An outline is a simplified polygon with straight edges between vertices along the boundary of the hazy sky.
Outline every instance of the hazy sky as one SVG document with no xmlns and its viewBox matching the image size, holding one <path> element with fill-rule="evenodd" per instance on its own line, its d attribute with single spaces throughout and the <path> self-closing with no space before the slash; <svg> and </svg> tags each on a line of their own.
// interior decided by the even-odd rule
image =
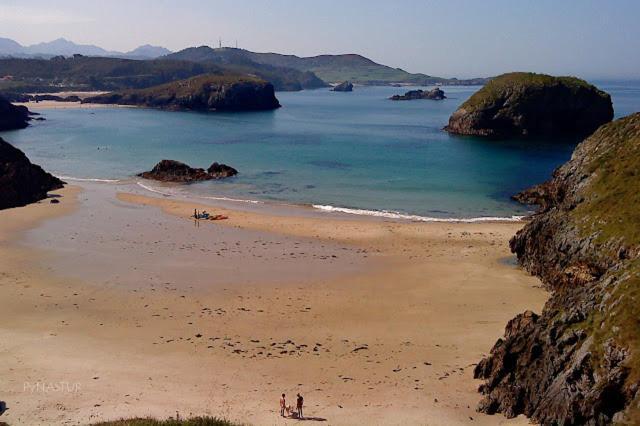
<svg viewBox="0 0 640 426">
<path fill-rule="evenodd" d="M 572 74 L 587 78 L 640 78 L 640 0 L 363 0 L 262 0 L 176 0 L 0 0 L 0 35 L 27 44 L 64 37 L 79 43 L 94 44 L 113 50 L 128 50 L 145 43 L 161 45 L 176 50 L 190 46 L 206 44 L 215 46 L 221 36 L 223 44 L 234 45 L 237 38 L 240 47 L 256 51 L 272 51 L 306 56 L 327 53 L 360 53 L 378 62 L 416 72 L 447 77 L 489 76 L 508 71 L 526 70 L 556 74 Z"/>
</svg>

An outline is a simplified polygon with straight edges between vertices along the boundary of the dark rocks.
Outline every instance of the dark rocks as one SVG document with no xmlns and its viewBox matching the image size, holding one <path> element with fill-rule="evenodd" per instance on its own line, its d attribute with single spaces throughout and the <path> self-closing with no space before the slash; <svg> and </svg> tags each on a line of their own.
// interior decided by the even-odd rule
<svg viewBox="0 0 640 426">
<path fill-rule="evenodd" d="M 215 111 L 245 111 L 272 110 L 280 107 L 272 84 L 265 81 L 249 77 L 214 75 L 208 74 L 144 89 L 129 90 L 121 92 L 114 92 L 83 99 L 82 103 L 90 103 L 130 105 L 172 110 Z"/>
<path fill-rule="evenodd" d="M 161 160 L 151 171 L 140 173 L 138 176 L 148 179 L 169 182 L 188 183 L 216 179 L 221 179 L 234 176 L 238 173 L 237 170 L 229 166 L 215 162 L 206 170 L 199 168 L 193 168 L 181 162 L 170 160 Z"/>
<path fill-rule="evenodd" d="M 527 73 L 510 73 L 494 78 L 459 107 L 451 116 L 445 130 L 453 134 L 498 137 L 557 136 L 585 136 L 613 118 L 613 108 L 609 95 L 584 81 L 573 77 L 555 77 L 541 74 Z"/>
<path fill-rule="evenodd" d="M 238 173 L 237 170 L 232 167 L 215 162 L 206 170 L 209 174 L 218 178 L 224 178 L 234 176 Z"/>
<path fill-rule="evenodd" d="M 428 91 L 418 90 L 412 90 L 407 92 L 403 95 L 394 95 L 388 99 L 396 101 L 403 100 L 418 100 L 422 99 L 437 100 L 442 100 L 446 98 L 444 91 L 438 88 L 433 89 Z"/>
<path fill-rule="evenodd" d="M 352 92 L 353 90 L 353 85 L 350 81 L 345 81 L 333 87 L 331 90 L 337 92 Z"/>
<path fill-rule="evenodd" d="M 81 98 L 77 95 L 73 95 L 64 97 L 56 95 L 48 94 L 44 94 L 40 95 L 33 95 L 29 96 L 29 100 L 36 102 L 46 101 L 65 102 L 80 102 Z"/>
<path fill-rule="evenodd" d="M 500 412 L 511 418 L 523 413 L 535 422 L 545 425 L 610 424 L 615 419 L 638 419 L 640 414 L 639 398 L 640 378 L 640 328 L 637 321 L 640 316 L 640 301 L 636 293 L 640 282 L 640 181 L 636 176 L 640 166 L 640 112 L 603 126 L 576 148 L 571 160 L 555 171 L 551 180 L 519 195 L 520 200 L 541 205 L 540 211 L 510 241 L 511 248 L 524 268 L 541 279 L 552 293 L 541 314 L 523 313 L 508 323 L 504 337 L 495 344 L 489 356 L 477 365 L 474 375 L 486 381 L 479 389 L 484 395 L 477 410 L 491 414 Z"/>
<path fill-rule="evenodd" d="M 58 189 L 63 187 L 64 182 L 46 172 L 39 166 L 32 164 L 22 151 L 19 150 L 0 138 L 0 209 L 23 206 L 38 201 L 47 197 L 47 192 L 53 190 Z"/>
<path fill-rule="evenodd" d="M 26 128 L 30 119 L 30 114 L 26 106 L 17 106 L 12 104 L 3 97 L 0 96 L 0 131 L 20 129 Z"/>
</svg>

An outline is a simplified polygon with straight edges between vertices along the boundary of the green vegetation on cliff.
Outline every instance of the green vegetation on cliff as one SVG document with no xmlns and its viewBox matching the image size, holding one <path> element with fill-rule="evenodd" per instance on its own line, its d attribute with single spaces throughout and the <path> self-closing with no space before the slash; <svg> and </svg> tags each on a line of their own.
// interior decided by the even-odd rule
<svg viewBox="0 0 640 426">
<path fill-rule="evenodd" d="M 526 91 L 538 90 L 557 85 L 562 85 L 568 88 L 575 94 L 581 89 L 595 90 L 601 97 L 609 97 L 606 93 L 599 90 L 594 86 L 583 80 L 575 77 L 567 76 L 552 76 L 544 74 L 525 72 L 513 72 L 498 76 L 490 80 L 479 90 L 460 106 L 461 108 L 470 109 L 478 109 L 493 105 L 507 92 L 518 93 L 522 93 Z"/>
<path fill-rule="evenodd" d="M 486 413 L 504 412 L 508 417 L 524 413 L 540 424 L 640 424 L 640 213 L 640 184 L 637 173 L 640 169 L 640 112 L 602 126 L 576 147 L 571 159 L 555 171 L 552 179 L 525 192 L 521 199 L 537 202 L 542 208 L 510 241 L 512 251 L 517 254 L 519 263 L 532 274 L 539 276 L 552 293 L 541 314 L 521 314 L 508 324 L 504 337 L 495 344 L 489 356 L 481 361 L 475 371 L 476 377 L 486 379 L 481 388 L 484 396 L 479 408 Z"/>
<path fill-rule="evenodd" d="M 622 263 L 613 275 L 617 283 L 602 301 L 602 308 L 578 325 L 588 330 L 594 337 L 594 363 L 600 367 L 606 364 L 606 355 L 603 350 L 607 341 L 615 341 L 626 348 L 629 354 L 625 362 L 629 374 L 625 381 L 628 388 L 640 382 L 640 257 L 637 253 L 640 249 L 640 113 L 636 113 L 603 126 L 586 141 L 582 149 L 596 154 L 587 161 L 586 168 L 591 176 L 583 191 L 584 199 L 571 213 L 572 219 L 578 226 L 582 235 L 586 237 L 596 235 L 595 241 L 599 251 L 598 255 L 621 258 Z M 626 417 L 633 424 L 640 424 L 640 393 L 637 393 L 627 410 Z"/>
<path fill-rule="evenodd" d="M 630 116 L 603 126 L 587 140 L 585 144 L 598 144 L 598 149 L 593 151 L 598 155 L 590 159 L 587 170 L 592 177 L 586 190 L 588 195 L 572 213 L 575 221 L 580 224 L 585 234 L 598 233 L 597 243 L 619 241 L 626 246 L 640 246 L 640 112 Z"/>
<path fill-rule="evenodd" d="M 613 106 L 609 95 L 583 80 L 573 77 L 560 77 L 531 73 L 515 72 L 496 77 L 475 93 L 452 114 L 445 129 L 454 134 L 495 137 L 562 136 L 571 137 L 588 135 L 600 126 L 613 118 Z"/>
</svg>

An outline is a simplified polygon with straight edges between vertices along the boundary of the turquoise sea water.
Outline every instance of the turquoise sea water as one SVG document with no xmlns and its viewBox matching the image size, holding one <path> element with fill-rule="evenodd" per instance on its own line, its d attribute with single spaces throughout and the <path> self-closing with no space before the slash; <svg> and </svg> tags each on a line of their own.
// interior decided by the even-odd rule
<svg viewBox="0 0 640 426">
<path fill-rule="evenodd" d="M 387 97 L 411 89 L 387 87 L 358 88 L 352 93 L 337 93 L 321 90 L 276 94 L 284 108 L 271 112 L 247 113 L 212 113 L 168 112 L 142 109 L 112 108 L 41 110 L 47 121 L 35 122 L 28 129 L 0 134 L 4 138 L 24 151 L 35 163 L 60 176 L 97 179 L 129 179 L 164 158 L 180 160 L 194 166 L 207 167 L 214 161 L 227 163 L 240 171 L 238 177 L 230 180 L 195 184 L 171 189 L 201 196 L 308 204 L 377 211 L 386 211 L 437 218 L 507 217 L 525 213 L 527 209 L 509 200 L 511 194 L 548 178 L 553 169 L 568 159 L 576 141 L 492 141 L 475 138 L 450 136 L 441 130 L 450 114 L 479 87 L 444 87 L 449 100 L 390 102 Z M 612 94 L 617 117 L 640 110 L 640 83 L 602 83 L 598 85 Z"/>
</svg>

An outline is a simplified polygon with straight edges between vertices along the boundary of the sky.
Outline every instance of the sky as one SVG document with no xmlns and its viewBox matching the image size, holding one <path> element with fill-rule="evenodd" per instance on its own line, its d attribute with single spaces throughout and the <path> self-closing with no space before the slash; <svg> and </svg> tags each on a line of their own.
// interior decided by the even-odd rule
<svg viewBox="0 0 640 426">
<path fill-rule="evenodd" d="M 82 44 L 94 44 L 109 50 L 127 51 L 143 44 L 161 45 L 173 50 L 199 45 L 217 46 L 219 37 L 228 46 L 238 45 L 249 50 L 310 56 L 321 54 L 358 53 L 386 65 L 437 76 L 466 78 L 495 75 L 511 71 L 532 71 L 592 78 L 640 79 L 640 0 L 341 0 L 234 0 L 28 0 L 0 0 L 0 37 L 7 37 L 26 45 L 63 37 Z"/>
</svg>

